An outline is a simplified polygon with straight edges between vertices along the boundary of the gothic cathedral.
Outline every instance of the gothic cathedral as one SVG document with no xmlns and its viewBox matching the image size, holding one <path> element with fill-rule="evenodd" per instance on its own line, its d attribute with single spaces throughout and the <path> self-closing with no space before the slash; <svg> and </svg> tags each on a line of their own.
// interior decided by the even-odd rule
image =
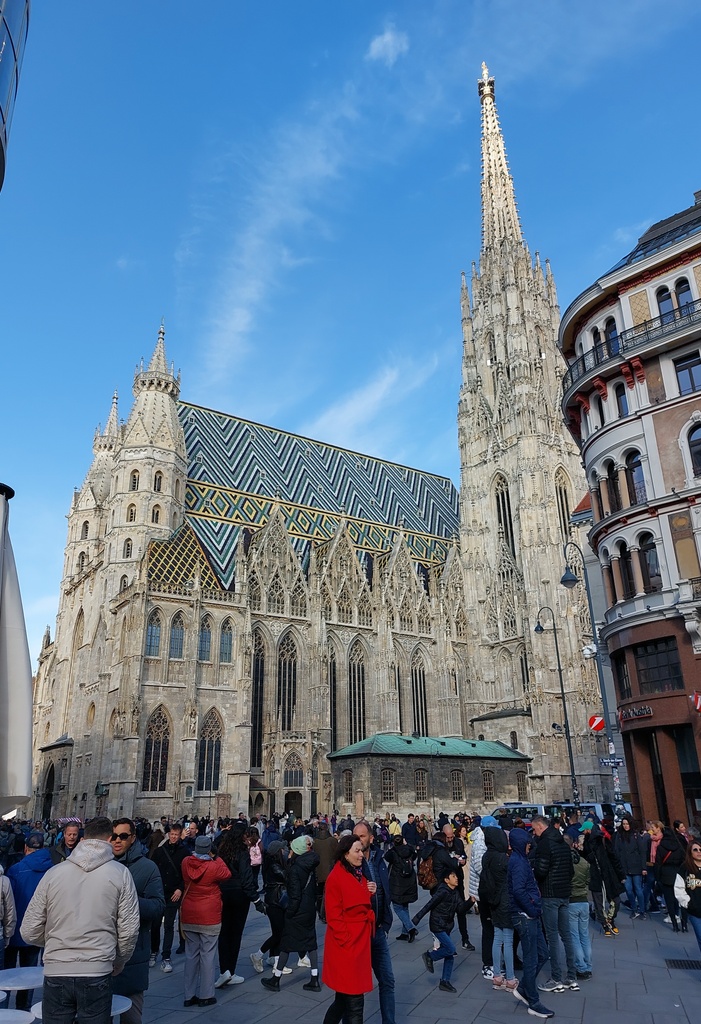
<svg viewBox="0 0 701 1024">
<path fill-rule="evenodd" d="M 587 717 L 601 708 L 593 665 L 581 657 L 592 632 L 584 592 L 560 588 L 563 543 L 575 538 L 569 512 L 586 490 L 578 455 L 558 414 L 563 365 L 556 344 L 559 316 L 553 278 L 523 240 L 490 78 L 485 67 L 478 87 L 482 108 L 482 250 L 469 287 L 462 281 L 463 372 L 458 415 L 461 492 L 447 479 L 183 402 L 178 378 L 167 364 L 163 327 L 148 366 L 137 368 L 131 414 L 120 424 L 115 395 L 106 427 L 95 432 L 92 466 L 71 504 L 59 609 L 53 640 L 47 628 L 35 683 L 34 724 L 35 816 L 265 813 L 288 808 L 303 816 L 319 811 L 407 812 L 439 796 L 442 809 L 478 808 L 503 799 L 543 802 L 571 796 L 559 663 L 582 799 L 608 797 L 597 759 L 605 752 L 588 732 Z M 368 742 L 380 736 L 407 744 L 398 787 L 386 744 Z M 352 782 L 359 756 L 378 762 L 360 788 Z M 544 633 L 533 634 L 541 610 Z"/>
</svg>

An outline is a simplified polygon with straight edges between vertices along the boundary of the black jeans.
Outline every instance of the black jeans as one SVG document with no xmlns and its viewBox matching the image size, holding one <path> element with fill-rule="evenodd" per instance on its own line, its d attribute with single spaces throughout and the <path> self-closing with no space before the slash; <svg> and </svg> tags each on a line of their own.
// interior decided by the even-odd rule
<svg viewBox="0 0 701 1024">
<path fill-rule="evenodd" d="M 111 975 L 104 976 L 68 977 L 44 977 L 42 1007 L 42 1018 L 52 1024 L 71 1024 L 75 1021 L 79 1024 L 110 1024 L 112 995 L 111 990 Z"/>
<path fill-rule="evenodd" d="M 151 954 L 158 954 L 160 946 L 160 934 L 161 926 L 162 922 L 164 926 L 162 954 L 163 959 L 170 959 L 171 955 L 174 933 L 174 924 L 177 913 L 180 906 L 180 901 L 173 903 L 170 898 L 166 898 L 165 910 L 163 917 L 153 921 L 151 927 Z"/>
<path fill-rule="evenodd" d="M 322 1024 L 339 1024 L 342 1019 L 348 1024 L 363 1024 L 364 995 L 350 995 L 336 992 L 335 998 L 328 1008 Z"/>
<path fill-rule="evenodd" d="M 494 927 L 492 922 L 490 909 L 485 900 L 479 901 L 479 915 L 482 927 L 481 950 L 482 960 L 483 966 L 493 967 L 493 955 L 492 950 L 494 939 Z"/>
<path fill-rule="evenodd" d="M 36 946 L 8 946 L 5 950 L 5 969 L 17 967 L 32 967 L 37 966 L 39 958 L 40 948 Z M 32 1004 L 33 990 L 16 991 L 15 1007 L 19 1010 L 29 1010 Z"/>
<path fill-rule="evenodd" d="M 218 949 L 220 973 L 224 973 L 228 970 L 234 975 L 240 950 L 242 936 L 250 906 L 250 900 L 243 895 L 239 897 L 225 897 L 223 903 L 221 928 L 218 940 Z"/>
</svg>

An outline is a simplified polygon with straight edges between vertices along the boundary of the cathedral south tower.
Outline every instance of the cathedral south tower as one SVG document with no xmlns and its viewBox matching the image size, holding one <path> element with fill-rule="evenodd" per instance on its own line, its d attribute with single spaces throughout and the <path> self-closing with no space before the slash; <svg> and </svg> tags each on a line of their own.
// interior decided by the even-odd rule
<svg viewBox="0 0 701 1024">
<path fill-rule="evenodd" d="M 549 265 L 532 258 L 523 236 L 495 101 L 495 83 L 485 65 L 478 85 L 482 123 L 482 244 L 478 266 L 473 262 L 470 286 L 463 273 L 461 296 L 463 340 L 462 382 L 458 416 L 461 469 L 460 534 L 469 624 L 472 673 L 462 706 L 464 734 L 507 741 L 534 758 L 526 798 L 539 802 L 572 798 L 563 709 L 553 626 L 557 636 L 578 785 L 582 800 L 602 798 L 598 755 L 607 753 L 588 732 L 587 717 L 600 706 L 594 667 L 582 657 L 582 648 L 592 638 L 584 591 L 569 593 L 558 584 L 564 570 L 563 543 L 581 540 L 572 534 L 570 512 L 586 491 L 577 451 L 561 421 L 558 410 L 563 368 L 556 344 L 559 316 L 555 285 Z M 543 634 L 533 633 L 542 606 L 553 610 L 542 613 Z"/>
</svg>

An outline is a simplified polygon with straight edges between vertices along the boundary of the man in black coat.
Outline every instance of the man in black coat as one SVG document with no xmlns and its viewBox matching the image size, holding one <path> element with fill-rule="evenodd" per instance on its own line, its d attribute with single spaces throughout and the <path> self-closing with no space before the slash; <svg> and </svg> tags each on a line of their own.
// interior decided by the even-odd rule
<svg viewBox="0 0 701 1024">
<path fill-rule="evenodd" d="M 533 864 L 533 870 L 540 889 L 542 900 L 542 916 L 550 955 L 551 979 L 538 987 L 545 992 L 562 992 L 566 989 L 575 991 L 580 989 L 577 982 L 573 942 L 569 919 L 569 906 L 574 870 L 571 852 L 559 830 L 553 827 L 546 817 L 537 814 L 532 821 L 532 831 L 536 838 L 536 846 Z M 567 974 L 563 981 L 559 950 L 558 935 L 562 940 L 565 950 Z"/>
<path fill-rule="evenodd" d="M 416 855 L 413 846 L 409 845 L 401 835 L 396 835 L 390 848 L 385 852 L 384 856 L 389 868 L 390 895 L 393 909 L 402 924 L 402 931 L 396 938 L 403 941 L 413 942 L 418 930 L 412 925 L 408 910 L 409 905 L 418 899 L 418 888 L 414 860 Z"/>
<path fill-rule="evenodd" d="M 402 826 L 402 835 L 407 844 L 415 850 L 418 848 L 419 842 L 419 837 L 417 831 L 414 814 L 408 813 L 407 820 Z"/>
<path fill-rule="evenodd" d="M 154 966 L 159 952 L 161 924 L 164 920 L 164 926 L 161 969 L 166 973 L 172 973 L 171 954 L 175 920 L 183 895 L 182 862 L 190 854 L 181 839 L 182 827 L 175 821 L 170 827 L 167 841 L 161 844 L 153 853 L 152 860 L 160 872 L 163 884 L 165 900 L 165 913 L 152 921 L 151 932 L 151 957 L 148 965 Z"/>
</svg>

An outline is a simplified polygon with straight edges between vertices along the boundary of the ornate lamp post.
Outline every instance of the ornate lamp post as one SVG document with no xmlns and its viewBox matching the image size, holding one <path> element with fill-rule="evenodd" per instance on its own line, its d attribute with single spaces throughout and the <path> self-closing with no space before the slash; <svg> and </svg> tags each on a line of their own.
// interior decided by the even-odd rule
<svg viewBox="0 0 701 1024">
<path fill-rule="evenodd" d="M 577 784 L 568 715 L 561 660 L 560 656 L 557 630 L 554 612 L 549 606 L 543 606 L 538 611 L 536 624 L 533 631 L 539 635 L 544 634 L 544 628 L 541 622 L 541 616 L 543 612 L 549 612 L 552 619 L 553 632 L 559 681 L 563 710 L 564 730 L 567 746 L 570 770 L 573 802 L 578 809 L 580 802 L 580 798 Z"/>
<path fill-rule="evenodd" d="M 607 693 L 605 684 L 598 632 L 595 621 L 590 586 L 583 549 L 576 542 L 570 541 L 563 546 L 563 554 L 565 561 L 565 570 L 559 583 L 569 590 L 574 589 L 580 581 L 579 577 L 573 571 L 568 561 L 567 552 L 569 548 L 573 548 L 580 554 L 583 570 L 583 578 L 592 630 L 598 679 L 604 715 L 609 754 L 615 758 L 616 749 L 611 728 Z M 614 800 L 618 805 L 622 800 L 618 767 L 614 764 L 612 769 L 614 792 Z"/>
</svg>

